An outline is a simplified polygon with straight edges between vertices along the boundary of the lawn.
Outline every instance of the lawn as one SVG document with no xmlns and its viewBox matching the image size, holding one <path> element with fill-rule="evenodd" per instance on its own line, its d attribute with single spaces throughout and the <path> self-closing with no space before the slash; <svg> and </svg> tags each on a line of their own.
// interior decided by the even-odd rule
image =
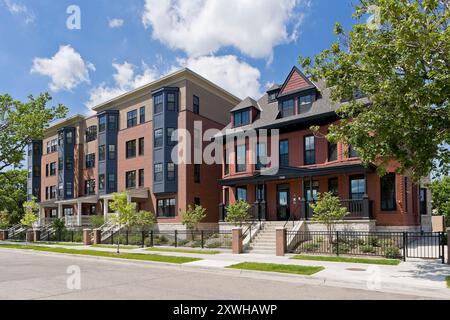
<svg viewBox="0 0 450 320">
<path fill-rule="evenodd" d="M 196 258 L 184 257 L 168 256 L 147 254 L 129 253 L 122 253 L 118 254 L 114 252 L 110 252 L 90 250 L 82 250 L 62 248 L 58 248 L 39 246 L 27 245 L 17 245 L 7 244 L 5 245 L 0 245 L 0 248 L 6 248 L 50 252 L 69 254 L 82 255 L 103 257 L 123 259 L 136 260 L 150 261 L 172 263 L 177 264 L 181 264 L 189 262 L 197 261 L 203 259 Z"/>
<path fill-rule="evenodd" d="M 184 253 L 203 254 L 213 255 L 222 253 L 220 251 L 204 250 L 196 250 L 184 249 L 164 248 L 148 248 L 150 249 L 146 249 L 146 251 L 161 252 L 171 252 Z"/>
<path fill-rule="evenodd" d="M 450 290 L 450 276 L 447 276 L 446 278 L 447 286 Z"/>
<path fill-rule="evenodd" d="M 368 264 L 389 265 L 396 265 L 400 264 L 400 260 L 394 259 L 381 259 L 359 258 L 350 257 L 330 256 L 317 256 L 301 255 L 297 255 L 290 258 L 292 259 L 302 260 L 319 261 L 338 262 L 353 263 Z"/>
<path fill-rule="evenodd" d="M 69 246 L 84 246 L 84 244 L 83 243 L 79 243 L 63 242 L 36 242 L 33 244 L 40 245 L 52 245 Z"/>
<path fill-rule="evenodd" d="M 113 248 L 113 249 L 117 248 L 117 245 L 110 245 L 96 244 L 98 245 L 93 245 L 90 247 L 99 248 Z M 127 245 L 120 245 L 120 249 L 136 249 L 140 248 L 139 246 Z"/>
<path fill-rule="evenodd" d="M 324 267 L 310 266 L 288 265 L 279 264 L 259 263 L 255 263 L 245 262 L 234 265 L 230 266 L 226 268 L 248 270 L 263 271 L 280 273 L 284 273 L 306 275 L 311 275 L 324 270 Z"/>
</svg>

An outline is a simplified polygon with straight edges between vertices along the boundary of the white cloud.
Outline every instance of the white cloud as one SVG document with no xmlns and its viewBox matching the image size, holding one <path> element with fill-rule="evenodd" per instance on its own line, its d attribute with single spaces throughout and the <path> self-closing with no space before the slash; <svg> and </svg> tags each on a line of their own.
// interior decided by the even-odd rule
<svg viewBox="0 0 450 320">
<path fill-rule="evenodd" d="M 159 72 L 154 67 L 150 67 L 144 63 L 142 63 L 142 74 L 135 74 L 136 66 L 133 65 L 125 61 L 124 63 L 113 63 L 112 65 L 115 70 L 113 77 L 114 81 L 114 86 L 108 86 L 104 83 L 101 84 L 93 88 L 90 92 L 90 99 L 84 104 L 90 109 L 129 91 L 137 88 L 155 80 L 160 76 Z"/>
<path fill-rule="evenodd" d="M 296 40 L 301 22 L 301 15 L 298 11 L 300 5 L 304 6 L 309 3 L 305 0 L 229 0 L 225 1 L 205 0 L 146 0 L 142 20 L 145 27 L 152 28 L 152 37 L 174 49 L 182 49 L 191 57 L 213 54 L 223 47 L 233 46 L 252 58 L 267 58 L 271 60 L 274 46 Z"/>
<path fill-rule="evenodd" d="M 84 61 L 79 53 L 74 50 L 69 44 L 64 46 L 60 46 L 58 52 L 51 58 L 34 58 L 31 72 L 50 77 L 51 80 L 49 84 L 50 89 L 53 91 L 65 90 L 70 91 L 75 88 L 82 82 L 90 83 L 89 70 L 95 71 L 95 66 L 91 63 Z"/>
<path fill-rule="evenodd" d="M 240 98 L 244 98 L 248 96 L 258 98 L 261 96 L 261 86 L 259 81 L 261 74 L 259 70 L 244 62 L 239 61 L 237 57 L 232 55 L 225 56 L 207 56 L 184 59 L 178 59 L 178 66 L 174 66 L 172 70 L 178 69 L 181 67 L 186 67 L 197 73 Z"/>
<path fill-rule="evenodd" d="M 112 28 L 119 28 L 123 26 L 124 22 L 124 20 L 122 19 L 114 18 L 116 19 L 109 20 L 109 27 Z"/>
<path fill-rule="evenodd" d="M 3 2 L 9 12 L 14 15 L 19 16 L 23 16 L 25 20 L 24 20 L 26 24 L 33 23 L 35 20 L 35 14 L 25 6 L 25 5 L 18 2 L 15 2 L 11 0 L 3 0 Z"/>
</svg>

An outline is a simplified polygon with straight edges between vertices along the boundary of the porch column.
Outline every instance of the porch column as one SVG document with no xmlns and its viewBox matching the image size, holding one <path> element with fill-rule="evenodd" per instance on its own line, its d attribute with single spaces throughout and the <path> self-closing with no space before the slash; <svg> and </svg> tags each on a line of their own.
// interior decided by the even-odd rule
<svg viewBox="0 0 450 320">
<path fill-rule="evenodd" d="M 43 206 L 39 206 L 39 212 L 38 227 L 41 227 L 42 225 L 42 220 L 45 219 L 45 210 Z"/>
<path fill-rule="evenodd" d="M 107 216 L 109 212 L 109 199 L 106 199 L 106 197 L 103 201 L 103 210 L 104 218 L 106 221 Z"/>
<path fill-rule="evenodd" d="M 83 202 L 79 201 L 77 203 L 77 222 L 78 226 L 81 226 L 82 224 L 82 203 Z"/>
<path fill-rule="evenodd" d="M 63 207 L 61 203 L 60 204 L 59 202 L 57 211 L 57 216 L 58 218 L 62 218 L 63 214 Z"/>
</svg>

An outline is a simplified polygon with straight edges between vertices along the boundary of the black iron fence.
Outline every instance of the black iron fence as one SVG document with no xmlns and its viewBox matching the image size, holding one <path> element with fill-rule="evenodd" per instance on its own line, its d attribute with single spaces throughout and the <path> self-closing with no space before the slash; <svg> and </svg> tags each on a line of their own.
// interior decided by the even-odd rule
<svg viewBox="0 0 450 320">
<path fill-rule="evenodd" d="M 231 231 L 205 230 L 194 231 L 184 230 L 174 230 L 172 231 L 128 231 L 114 232 L 112 231 L 102 234 L 102 244 L 117 244 L 118 242 L 123 245 L 130 245 L 144 247 L 155 247 L 160 246 L 175 247 L 198 248 L 207 248 L 212 249 L 216 248 L 229 249 L 231 248 L 232 236 Z"/>
<path fill-rule="evenodd" d="M 411 258 L 440 259 L 444 262 L 445 243 L 443 233 L 420 233 L 398 232 L 365 232 L 343 231 L 332 232 L 310 231 L 303 231 L 297 232 L 287 231 L 287 249 L 290 253 L 339 255 L 370 256 L 380 256 L 388 258 L 397 258 L 402 259 Z"/>
<path fill-rule="evenodd" d="M 55 230 L 49 230 L 42 232 L 40 236 L 41 240 L 41 241 L 54 242 L 59 242 L 78 243 L 82 243 L 83 241 L 83 230 L 79 229 L 80 230 L 69 230 L 66 229 L 62 230 L 53 231 Z"/>
</svg>

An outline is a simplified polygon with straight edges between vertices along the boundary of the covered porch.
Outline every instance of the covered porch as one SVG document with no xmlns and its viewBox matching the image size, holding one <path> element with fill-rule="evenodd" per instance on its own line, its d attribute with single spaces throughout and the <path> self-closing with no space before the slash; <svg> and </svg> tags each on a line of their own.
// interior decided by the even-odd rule
<svg viewBox="0 0 450 320">
<path fill-rule="evenodd" d="M 73 227 L 90 226 L 90 217 L 97 214 L 99 207 L 99 200 L 97 195 L 73 199 L 57 201 L 55 202 L 58 206 L 58 218 L 65 220 L 66 227 Z"/>
<path fill-rule="evenodd" d="M 223 187 L 223 202 L 219 206 L 219 220 L 224 221 L 226 214 L 226 206 L 239 200 L 246 200 L 251 206 L 250 212 L 253 220 L 283 221 L 294 220 L 310 220 L 314 214 L 309 204 L 316 202 L 320 193 L 331 192 L 340 198 L 342 205 L 348 209 L 349 213 L 345 219 L 350 220 L 368 220 L 373 219 L 373 199 L 370 199 L 367 181 L 367 176 L 374 173 L 375 167 L 365 167 L 360 164 L 348 164 L 344 165 L 326 166 L 311 168 L 303 168 L 283 167 L 278 170 L 266 170 L 251 176 L 221 180 L 220 182 Z"/>
</svg>

